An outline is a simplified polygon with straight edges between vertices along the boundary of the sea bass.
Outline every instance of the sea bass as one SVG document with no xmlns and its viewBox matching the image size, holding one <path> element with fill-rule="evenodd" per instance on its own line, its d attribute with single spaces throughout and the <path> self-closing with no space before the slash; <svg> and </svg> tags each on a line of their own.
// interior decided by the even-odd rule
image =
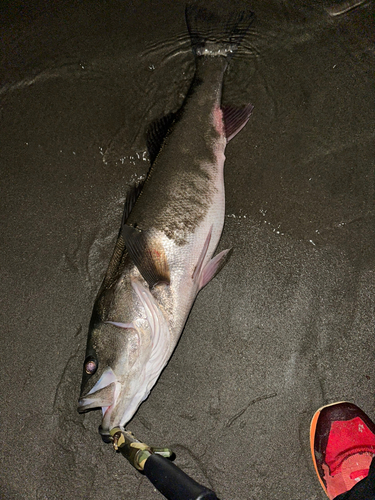
<svg viewBox="0 0 375 500">
<path fill-rule="evenodd" d="M 223 24 L 214 13 L 193 5 L 186 7 L 186 19 L 196 63 L 196 72 L 188 94 L 180 111 L 152 128 L 149 134 L 150 152 L 153 161 L 149 174 L 143 186 L 134 188 L 125 205 L 122 227 L 105 277 L 96 299 L 90 324 L 78 411 L 83 412 L 101 407 L 103 415 L 100 430 L 104 440 L 114 427 L 123 429 L 149 394 L 175 348 L 198 292 L 212 279 L 225 263 L 230 250 L 225 250 L 213 257 L 223 229 L 225 212 L 224 179 L 223 175 L 226 145 L 246 124 L 253 109 L 250 103 L 241 107 L 221 106 L 221 98 L 223 77 L 229 61 L 246 32 L 253 18 L 253 13 L 249 11 L 234 12 Z M 161 144 L 157 144 L 161 130 L 167 124 L 168 128 Z"/>
</svg>

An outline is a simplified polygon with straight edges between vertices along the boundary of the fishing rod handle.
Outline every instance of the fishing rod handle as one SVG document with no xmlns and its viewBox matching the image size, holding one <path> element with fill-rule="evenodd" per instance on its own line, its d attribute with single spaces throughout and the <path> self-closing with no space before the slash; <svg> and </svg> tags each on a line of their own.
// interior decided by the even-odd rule
<svg viewBox="0 0 375 500">
<path fill-rule="evenodd" d="M 156 488 L 169 500 L 218 500 L 216 494 L 211 490 L 199 484 L 185 473 L 169 460 L 158 454 L 152 454 L 146 461 L 144 467 L 144 473 Z"/>
</svg>

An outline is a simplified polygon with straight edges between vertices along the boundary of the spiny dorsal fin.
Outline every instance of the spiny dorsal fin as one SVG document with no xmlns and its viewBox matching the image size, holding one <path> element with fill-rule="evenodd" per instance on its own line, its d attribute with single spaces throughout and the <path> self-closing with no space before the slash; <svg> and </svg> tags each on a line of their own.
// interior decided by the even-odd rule
<svg viewBox="0 0 375 500">
<path fill-rule="evenodd" d="M 155 160 L 170 129 L 177 116 L 177 113 L 170 113 L 165 116 L 151 123 L 146 133 L 147 145 L 148 150 L 151 163 L 152 164 Z"/>
<path fill-rule="evenodd" d="M 150 288 L 159 283 L 170 283 L 170 272 L 166 256 L 163 247 L 153 236 L 150 231 L 138 229 L 128 225 L 124 224 L 121 231 L 128 253 L 144 279 L 148 284 Z"/>
<path fill-rule="evenodd" d="M 145 181 L 140 181 L 129 185 L 129 189 L 126 197 L 124 205 L 124 209 L 122 221 L 122 225 L 124 225 L 129 216 L 131 211 L 135 204 L 137 199 L 143 188 L 144 182 Z"/>
<path fill-rule="evenodd" d="M 221 107 L 223 114 L 225 134 L 228 142 L 239 133 L 246 124 L 250 117 L 254 107 L 250 103 L 241 107 L 238 107 L 230 105 L 225 105 Z"/>
</svg>

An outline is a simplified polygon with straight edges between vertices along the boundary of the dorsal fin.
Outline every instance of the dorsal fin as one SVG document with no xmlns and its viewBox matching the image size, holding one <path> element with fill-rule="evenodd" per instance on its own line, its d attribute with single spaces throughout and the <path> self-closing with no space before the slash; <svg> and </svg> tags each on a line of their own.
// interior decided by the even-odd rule
<svg viewBox="0 0 375 500">
<path fill-rule="evenodd" d="M 124 224 L 121 229 L 121 233 L 125 243 L 128 253 L 144 279 L 148 284 L 150 288 L 159 283 L 170 283 L 170 272 L 163 246 L 157 240 L 150 231 L 140 229 Z"/>
<path fill-rule="evenodd" d="M 151 163 L 152 164 L 155 160 L 170 129 L 176 118 L 177 114 L 171 112 L 163 117 L 152 122 L 147 130 L 146 137 L 148 150 Z"/>
<path fill-rule="evenodd" d="M 138 181 L 140 182 L 136 182 L 129 185 L 129 189 L 126 197 L 124 205 L 124 209 L 122 221 L 122 225 L 124 225 L 129 216 L 131 211 L 135 204 L 137 199 L 143 188 L 144 182 L 145 181 Z"/>
<path fill-rule="evenodd" d="M 233 137 L 235 137 L 240 130 L 245 126 L 250 117 L 254 107 L 250 104 L 248 104 L 240 107 L 236 106 L 228 105 L 221 106 L 222 111 L 223 115 L 225 134 L 228 143 Z"/>
</svg>

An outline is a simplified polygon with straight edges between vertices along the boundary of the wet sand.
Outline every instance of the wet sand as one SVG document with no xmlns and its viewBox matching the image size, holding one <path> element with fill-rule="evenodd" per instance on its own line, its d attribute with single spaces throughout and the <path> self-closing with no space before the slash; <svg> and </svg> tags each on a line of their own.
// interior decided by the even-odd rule
<svg viewBox="0 0 375 500">
<path fill-rule="evenodd" d="M 128 425 L 138 438 L 152 445 L 173 447 L 177 465 L 215 491 L 221 500 L 324 500 L 309 455 L 309 423 L 317 407 L 339 400 L 353 401 L 375 419 L 374 388 L 375 231 L 374 226 L 374 5 L 369 2 L 348 10 L 348 2 L 252 2 L 251 6 L 258 16 L 226 76 L 224 102 L 251 102 L 256 108 L 247 126 L 228 146 L 226 156 L 226 222 L 219 250 L 233 246 L 232 258 L 218 276 L 199 294 L 175 353 L 149 397 Z M 134 2 L 4 2 L 0 8 L 2 48 L 0 99 L 0 160 L 2 176 L 1 216 L 1 439 L 0 497 L 7 500 L 56 499 L 155 499 L 163 497 L 98 435 L 100 412 L 78 415 L 76 409 L 89 320 L 93 303 L 118 233 L 128 182 L 144 174 L 146 163 L 136 158 L 145 148 L 141 133 L 147 122 L 180 106 L 195 69 L 185 26 L 183 1 Z M 247 2 L 223 2 L 241 9 Z M 211 1 L 211 9 L 224 4 Z"/>
</svg>

